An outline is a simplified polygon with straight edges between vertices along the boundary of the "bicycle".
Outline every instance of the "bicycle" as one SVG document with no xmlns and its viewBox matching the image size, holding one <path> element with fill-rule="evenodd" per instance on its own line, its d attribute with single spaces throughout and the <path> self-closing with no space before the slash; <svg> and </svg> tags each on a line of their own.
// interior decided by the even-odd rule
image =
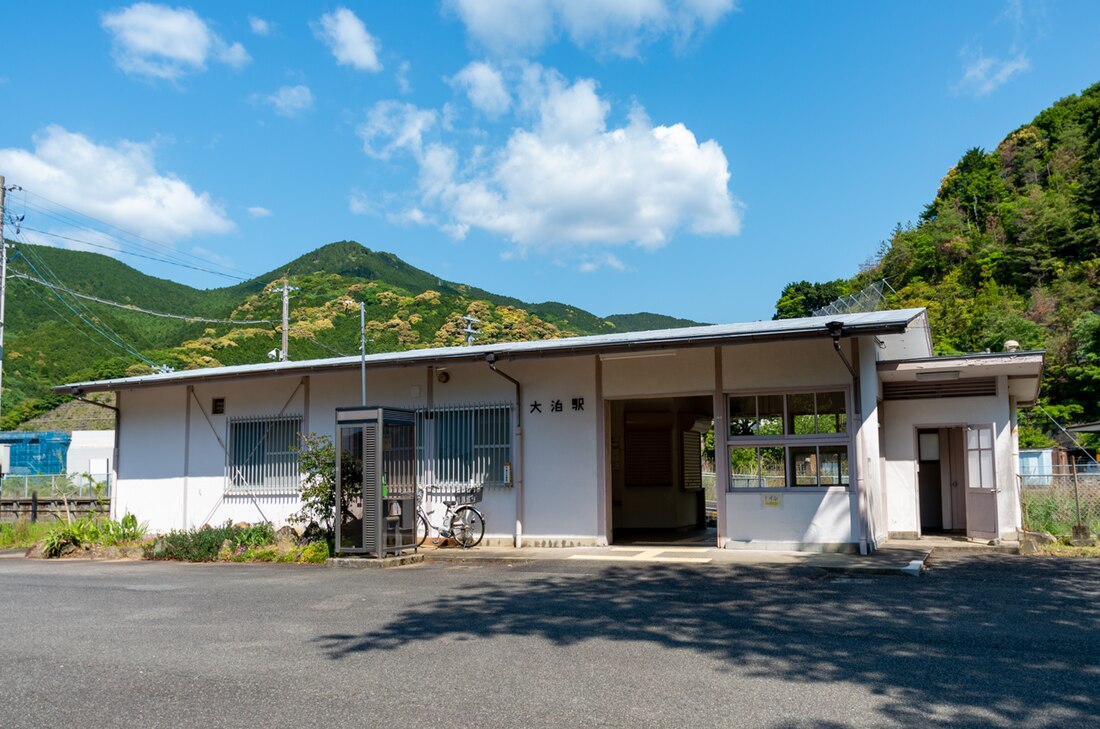
<svg viewBox="0 0 1100 729">
<path fill-rule="evenodd" d="M 422 546 L 433 529 L 438 533 L 438 537 L 433 539 L 433 544 L 439 544 L 443 539 L 450 538 L 463 548 L 471 548 L 480 543 L 484 535 L 485 523 L 483 514 L 471 505 L 481 501 L 484 487 L 476 487 L 465 492 L 442 495 L 452 497 L 441 502 L 446 508 L 439 526 L 432 524 L 429 517 L 435 510 L 425 511 L 423 504 L 426 500 L 427 491 L 426 487 L 418 487 L 417 546 Z"/>
</svg>

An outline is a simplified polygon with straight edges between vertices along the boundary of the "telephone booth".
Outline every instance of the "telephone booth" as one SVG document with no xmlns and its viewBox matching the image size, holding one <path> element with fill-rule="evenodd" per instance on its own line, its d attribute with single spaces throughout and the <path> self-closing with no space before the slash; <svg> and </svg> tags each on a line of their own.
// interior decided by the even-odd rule
<svg viewBox="0 0 1100 729">
<path fill-rule="evenodd" d="M 337 554 L 364 554 L 380 558 L 416 549 L 417 471 L 416 444 L 416 420 L 414 411 L 375 406 L 371 407 L 340 408 L 336 409 L 336 505 L 337 515 L 335 537 Z"/>
</svg>

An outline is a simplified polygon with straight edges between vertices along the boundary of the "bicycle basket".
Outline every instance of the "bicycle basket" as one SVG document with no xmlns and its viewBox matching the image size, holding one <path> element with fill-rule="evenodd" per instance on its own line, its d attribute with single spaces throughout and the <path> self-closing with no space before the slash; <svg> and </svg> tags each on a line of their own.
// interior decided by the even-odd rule
<svg viewBox="0 0 1100 729">
<path fill-rule="evenodd" d="M 455 506 L 473 505 L 482 501 L 484 487 L 476 487 L 467 491 L 454 493 Z"/>
</svg>

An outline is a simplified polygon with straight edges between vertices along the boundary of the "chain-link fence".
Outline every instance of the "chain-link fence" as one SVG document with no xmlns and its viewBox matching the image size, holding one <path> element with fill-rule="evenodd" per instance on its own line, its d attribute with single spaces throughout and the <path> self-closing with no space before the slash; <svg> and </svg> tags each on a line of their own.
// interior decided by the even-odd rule
<svg viewBox="0 0 1100 729">
<path fill-rule="evenodd" d="M 1093 461 L 1083 465 L 1053 466 L 1049 472 L 1029 473 L 1019 477 L 1024 526 L 1028 529 L 1047 532 L 1057 536 L 1070 536 L 1078 524 L 1085 526 L 1090 534 L 1100 534 L 1100 469 Z"/>
</svg>

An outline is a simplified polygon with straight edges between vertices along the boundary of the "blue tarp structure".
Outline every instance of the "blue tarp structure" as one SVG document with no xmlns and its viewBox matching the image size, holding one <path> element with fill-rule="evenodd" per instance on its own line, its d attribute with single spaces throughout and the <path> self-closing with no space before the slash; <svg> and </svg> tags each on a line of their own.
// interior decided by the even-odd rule
<svg viewBox="0 0 1100 729">
<path fill-rule="evenodd" d="M 10 445 L 10 462 L 8 472 L 3 475 L 22 475 L 61 474 L 67 473 L 67 452 L 71 439 L 71 434 L 64 432 L 44 431 L 46 432 L 0 432 L 0 445 Z"/>
</svg>

